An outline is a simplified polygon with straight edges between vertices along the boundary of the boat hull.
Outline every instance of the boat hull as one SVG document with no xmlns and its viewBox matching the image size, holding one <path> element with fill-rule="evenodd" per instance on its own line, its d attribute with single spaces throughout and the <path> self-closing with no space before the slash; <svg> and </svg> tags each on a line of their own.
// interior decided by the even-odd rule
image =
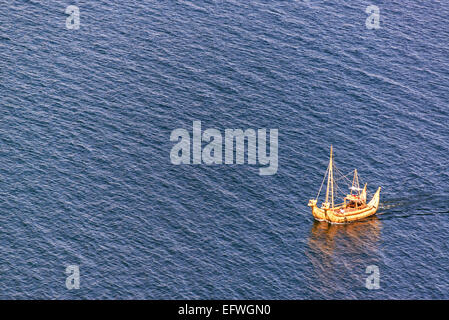
<svg viewBox="0 0 449 320">
<path fill-rule="evenodd" d="M 319 221 L 326 221 L 330 223 L 347 223 L 360 220 L 368 217 L 375 214 L 378 210 L 380 198 L 380 192 L 381 188 L 379 187 L 372 199 L 364 208 L 345 213 L 339 213 L 339 207 L 332 209 L 317 208 L 315 201 L 311 205 L 312 213 L 315 219 Z"/>
</svg>

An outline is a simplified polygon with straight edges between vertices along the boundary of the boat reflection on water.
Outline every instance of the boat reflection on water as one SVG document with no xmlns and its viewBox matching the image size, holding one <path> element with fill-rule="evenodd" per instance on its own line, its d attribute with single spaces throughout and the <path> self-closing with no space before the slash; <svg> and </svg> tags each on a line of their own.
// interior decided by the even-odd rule
<svg viewBox="0 0 449 320">
<path fill-rule="evenodd" d="M 332 296 L 337 299 L 339 292 L 348 292 L 348 290 L 364 289 L 366 275 L 365 271 L 367 266 L 372 265 L 378 265 L 380 260 L 379 251 L 379 244 L 381 236 L 381 221 L 375 216 L 368 219 L 348 224 L 330 224 L 326 222 L 321 222 L 315 221 L 311 229 L 306 254 L 310 261 L 313 269 L 311 275 L 311 279 L 317 292 L 321 296 Z M 347 296 L 341 296 L 341 298 L 352 298 Z"/>
</svg>

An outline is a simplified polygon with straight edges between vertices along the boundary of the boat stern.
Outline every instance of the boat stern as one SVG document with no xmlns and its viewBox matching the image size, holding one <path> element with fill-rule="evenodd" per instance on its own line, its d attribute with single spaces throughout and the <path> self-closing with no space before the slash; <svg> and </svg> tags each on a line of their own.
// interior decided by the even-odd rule
<svg viewBox="0 0 449 320">
<path fill-rule="evenodd" d="M 369 207 L 372 207 L 377 209 L 379 205 L 380 199 L 380 195 L 381 187 L 379 187 L 371 200 L 368 204 Z"/>
</svg>

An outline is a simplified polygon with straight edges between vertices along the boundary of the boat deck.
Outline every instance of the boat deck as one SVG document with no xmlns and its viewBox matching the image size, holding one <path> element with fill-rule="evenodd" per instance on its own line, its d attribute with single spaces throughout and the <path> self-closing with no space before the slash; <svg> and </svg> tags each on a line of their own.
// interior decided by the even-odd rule
<svg viewBox="0 0 449 320">
<path fill-rule="evenodd" d="M 358 211 L 362 210 L 368 207 L 366 204 L 363 204 L 363 205 L 356 207 L 358 208 L 352 207 L 347 207 L 343 209 L 344 208 L 337 208 L 334 210 L 334 214 L 341 216 L 344 216 L 355 212 Z"/>
</svg>

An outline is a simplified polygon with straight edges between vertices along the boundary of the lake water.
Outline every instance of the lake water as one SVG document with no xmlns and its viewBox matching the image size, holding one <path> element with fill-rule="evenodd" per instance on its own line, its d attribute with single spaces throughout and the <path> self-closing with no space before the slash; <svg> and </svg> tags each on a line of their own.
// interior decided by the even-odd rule
<svg viewBox="0 0 449 320">
<path fill-rule="evenodd" d="M 445 1 L 375 1 L 380 9 L 380 29 L 366 29 L 368 1 L 229 1 L 225 0 L 159 1 L 21 1 L 3 3 L 0 19 L 0 299 L 226 299 L 430 299 L 449 298 L 449 164 L 449 108 L 449 31 L 449 3 Z M 193 120 L 201 120 L 203 128 L 279 129 L 279 167 L 276 175 L 260 176 L 257 165 L 174 165 L 170 162 L 171 132 L 178 127 L 191 131 Z M 336 164 L 344 174 L 356 167 L 371 193 L 382 185 L 380 210 L 375 218 L 347 225 L 315 223 L 306 202 L 316 196 L 326 167 L 331 143 L 334 147 Z M 80 290 L 67 290 L 65 269 L 69 265 L 80 266 Z M 67 30 L 65 8 L 72 3 L 80 9 L 80 29 Z M 366 289 L 366 268 L 372 264 L 380 269 L 380 290 Z"/>
</svg>

